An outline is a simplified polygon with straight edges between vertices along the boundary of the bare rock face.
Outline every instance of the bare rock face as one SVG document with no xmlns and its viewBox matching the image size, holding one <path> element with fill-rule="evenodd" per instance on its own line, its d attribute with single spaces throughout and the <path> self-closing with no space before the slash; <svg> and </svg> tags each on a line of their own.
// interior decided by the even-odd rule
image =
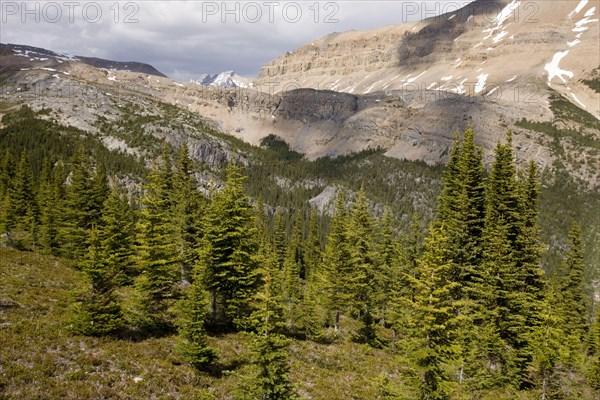
<svg viewBox="0 0 600 400">
<path fill-rule="evenodd" d="M 331 34 L 307 44 L 268 63 L 261 70 L 256 86 L 271 87 L 281 91 L 291 87 L 330 90 L 359 94 L 399 90 L 410 91 L 422 91 L 431 90 L 455 93 L 471 97 L 488 96 L 494 99 L 513 102 L 540 97 L 540 93 L 548 87 L 558 91 L 575 104 L 600 117 L 600 105 L 594 90 L 582 83 L 600 64 L 598 48 L 600 4 L 596 1 L 562 0 L 534 2 L 512 0 L 478 0 L 455 12 L 421 21 L 367 31 L 353 31 Z"/>
</svg>

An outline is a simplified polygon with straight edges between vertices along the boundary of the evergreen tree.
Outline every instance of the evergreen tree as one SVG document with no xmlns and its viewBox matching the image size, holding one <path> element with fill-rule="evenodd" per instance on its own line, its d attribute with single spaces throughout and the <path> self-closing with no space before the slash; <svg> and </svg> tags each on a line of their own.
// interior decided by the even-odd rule
<svg viewBox="0 0 600 400">
<path fill-rule="evenodd" d="M 110 191 L 109 195 L 104 204 L 104 208 L 102 213 L 99 233 L 102 249 L 106 257 L 105 262 L 108 268 L 114 275 L 117 283 L 129 283 L 134 275 L 134 239 L 135 233 L 133 216 L 135 212 L 129 203 L 126 192 L 119 188 L 115 188 Z"/>
<path fill-rule="evenodd" d="M 252 358 L 253 374 L 249 377 L 246 390 L 252 397 L 267 400 L 288 400 L 297 398 L 289 378 L 288 349 L 291 342 L 279 333 L 283 327 L 281 299 L 271 294 L 271 277 L 267 273 L 263 289 L 257 295 L 258 304 L 256 310 L 252 315 L 251 319 L 257 330 L 252 345 Z"/>
<path fill-rule="evenodd" d="M 560 288 L 562 308 L 562 314 L 566 325 L 569 329 L 579 340 L 583 340 L 588 329 L 587 316 L 587 310 L 583 294 L 583 273 L 584 269 L 583 252 L 583 247 L 581 237 L 581 229 L 575 221 L 571 226 L 568 237 L 569 239 L 568 248 L 562 269 L 562 276 L 560 280 Z"/>
<path fill-rule="evenodd" d="M 177 224 L 179 228 L 179 239 L 181 267 L 181 274 L 184 279 L 189 280 L 192 278 L 192 270 L 198 259 L 198 249 L 202 229 L 201 225 L 202 217 L 202 211 L 206 205 L 203 197 L 199 191 L 197 182 L 194 176 L 192 160 L 189 156 L 189 149 L 185 141 L 180 148 L 176 164 L 175 182 L 174 184 L 176 204 L 176 214 Z"/>
<path fill-rule="evenodd" d="M 59 238 L 59 229 L 63 212 L 64 190 L 63 182 L 64 182 L 62 163 L 59 162 L 54 165 L 49 159 L 45 159 L 42 170 L 38 196 L 38 200 L 40 211 L 40 242 L 45 252 L 55 255 L 59 254 L 60 245 Z"/>
<path fill-rule="evenodd" d="M 318 338 L 321 333 L 321 323 L 316 302 L 315 284 L 314 280 L 309 280 L 306 275 L 307 271 L 306 262 L 305 243 L 303 240 L 303 220 L 302 215 L 298 212 L 292 235 L 288 243 L 283 272 L 283 295 L 284 313 L 286 321 L 286 327 L 291 334 L 305 338 Z"/>
<path fill-rule="evenodd" d="M 515 247 L 515 255 L 516 267 L 519 273 L 518 279 L 521 283 L 521 287 L 517 290 L 527 292 L 527 296 L 524 300 L 523 310 L 525 311 L 526 325 L 534 327 L 541 323 L 540 316 L 542 312 L 541 308 L 545 300 L 546 279 L 543 271 L 540 266 L 541 246 L 539 242 L 540 232 L 538 220 L 538 202 L 540 191 L 540 185 L 537 166 L 534 162 L 530 162 L 526 177 L 521 177 L 519 182 L 521 202 L 519 211 L 520 221 L 520 228 Z"/>
<path fill-rule="evenodd" d="M 94 180 L 92 174 L 90 158 L 84 152 L 83 148 L 79 147 L 75 152 L 70 162 L 70 173 L 65 195 L 63 227 L 60 231 L 60 240 L 63 254 L 76 259 L 80 259 L 86 253 L 86 241 L 95 218 L 97 218 L 97 210 L 96 195 L 94 192 Z"/>
<path fill-rule="evenodd" d="M 11 234 L 15 226 L 15 223 L 11 198 L 12 185 L 12 181 L 14 177 L 14 171 L 13 160 L 10 152 L 7 148 L 3 153 L 0 162 L 0 234 L 5 244 L 12 245 L 12 239 Z"/>
<path fill-rule="evenodd" d="M 373 298 L 375 290 L 374 284 L 375 280 L 376 253 L 374 235 L 376 231 L 375 222 L 368 208 L 368 203 L 364 189 L 361 188 L 350 210 L 346 236 L 349 253 L 345 291 L 349 294 L 353 294 L 350 305 L 353 312 L 362 320 L 363 326 L 355 339 L 378 346 L 380 345 L 376 335 L 373 316 Z"/>
<path fill-rule="evenodd" d="M 398 247 L 393 235 L 392 224 L 392 215 L 389 209 L 387 209 L 380 223 L 380 231 L 379 240 L 377 244 L 377 257 L 373 280 L 373 285 L 374 289 L 373 296 L 373 304 L 376 310 L 376 315 L 380 318 L 382 326 L 386 327 L 387 322 L 391 322 L 389 314 L 390 303 L 393 297 L 394 285 L 394 280 L 398 278 L 401 273 L 400 265 L 400 255 Z"/>
<path fill-rule="evenodd" d="M 88 241 L 88 250 L 82 262 L 81 268 L 86 277 L 87 287 L 82 291 L 78 293 L 74 307 L 74 315 L 72 319 L 72 326 L 74 331 L 81 334 L 93 336 L 100 336 L 113 333 L 121 328 L 123 321 L 121 308 L 115 293 L 114 276 L 113 271 L 105 264 L 106 255 L 102 250 L 97 229 L 92 227 Z"/>
<path fill-rule="evenodd" d="M 141 209 L 137 226 L 136 266 L 140 274 L 135 281 L 136 296 L 133 309 L 133 321 L 136 326 L 151 331 L 161 331 L 169 328 L 171 323 L 171 316 L 168 310 L 175 297 L 175 289 L 176 275 L 179 269 L 179 250 L 177 238 L 177 229 L 172 218 L 173 204 L 172 171 L 167 149 L 163 154 L 162 163 L 154 166 L 148 177 L 148 181 L 144 188 L 145 194 L 141 201 Z"/>
<path fill-rule="evenodd" d="M 251 300 L 260 284 L 258 258 L 257 223 L 255 214 L 243 190 L 243 177 L 238 167 L 230 165 L 227 169 L 227 180 L 224 189 L 214 196 L 206 211 L 204 221 L 204 232 L 199 260 L 199 265 L 205 286 L 211 295 L 211 307 L 213 320 L 228 327 L 242 327 L 251 310 Z"/>
<path fill-rule="evenodd" d="M 540 394 L 542 400 L 559 397 L 559 389 L 560 383 L 556 371 L 556 367 L 560 363 L 563 352 L 565 338 L 569 333 L 564 330 L 564 322 L 559 307 L 558 294 L 555 288 L 549 287 L 547 291 L 541 312 L 540 317 L 541 322 L 532 333 L 532 346 L 534 355 L 531 372 L 532 376 L 531 378 L 539 388 Z"/>
<path fill-rule="evenodd" d="M 286 222 L 284 217 L 283 212 L 277 212 L 274 216 L 273 248 L 277 257 L 277 264 L 279 269 L 283 268 L 286 256 L 287 242 L 286 226 Z"/>
<path fill-rule="evenodd" d="M 420 398 L 426 400 L 449 399 L 453 390 L 452 380 L 448 375 L 449 368 L 455 362 L 460 350 L 457 329 L 460 323 L 460 317 L 454 314 L 456 306 L 452 296 L 452 289 L 456 284 L 450 280 L 450 261 L 447 257 L 446 250 L 446 238 L 443 228 L 432 228 L 426 240 L 424 252 L 418 263 L 418 277 L 411 280 L 415 291 L 414 300 L 410 302 L 413 309 L 413 324 L 416 328 L 411 338 L 412 356 L 419 372 L 420 380 Z"/>
<path fill-rule="evenodd" d="M 530 340 L 533 329 L 540 324 L 539 315 L 544 287 L 544 279 L 538 264 L 539 252 L 537 218 L 537 200 L 538 186 L 535 168 L 530 168 L 529 177 L 525 183 L 517 181 L 515 164 L 513 158 L 511 134 L 509 130 L 506 145 L 498 144 L 493 165 L 490 172 L 487 193 L 485 226 L 483 234 L 484 251 L 481 275 L 476 277 L 477 282 L 476 297 L 481 311 L 476 318 L 481 325 L 486 318 L 491 318 L 494 323 L 498 337 L 514 351 L 514 357 L 503 359 L 505 374 L 516 387 L 522 386 L 533 356 Z"/>
<path fill-rule="evenodd" d="M 180 316 L 178 320 L 178 328 L 179 336 L 178 351 L 186 361 L 195 368 L 199 370 L 206 370 L 212 366 L 217 358 L 217 352 L 209 346 L 205 326 L 205 322 L 208 312 L 207 292 L 202 287 L 201 279 L 193 279 L 193 282 L 187 290 L 186 297 L 180 302 Z"/>
<path fill-rule="evenodd" d="M 14 178 L 11 185 L 10 200 L 10 212 L 14 220 L 14 229 L 13 236 L 14 244 L 20 248 L 32 248 L 36 246 L 38 241 L 38 231 L 39 217 L 37 201 L 35 193 L 33 172 L 29 161 L 26 154 L 22 153 L 16 168 Z"/>
<path fill-rule="evenodd" d="M 474 144 L 473 128 L 469 127 L 464 134 L 464 140 L 460 143 L 457 132 L 448 167 L 444 174 L 444 188 L 439 200 L 437 215 L 438 224 L 443 224 L 447 233 L 449 248 L 449 257 L 453 260 L 451 273 L 454 281 L 460 283 L 456 288 L 455 299 L 469 298 L 474 274 L 478 273 L 482 258 L 482 236 L 485 213 L 485 196 L 484 173 L 481 149 Z"/>
<path fill-rule="evenodd" d="M 13 232 L 15 228 L 16 224 L 15 216 L 13 212 L 12 199 L 10 191 L 7 191 L 1 200 L 2 202 L 0 205 L 0 233 L 6 245 L 12 246 L 14 245 L 13 238 Z"/>
<path fill-rule="evenodd" d="M 313 282 L 317 281 L 317 275 L 321 270 L 323 257 L 321 245 L 319 223 L 319 217 L 317 209 L 312 209 L 309 218 L 308 238 L 304 245 L 305 255 L 305 270 L 304 275 L 306 280 Z"/>
<path fill-rule="evenodd" d="M 91 224 L 99 224 L 105 202 L 109 195 L 110 189 L 105 167 L 103 163 L 97 163 L 95 171 L 92 177 L 92 204 L 90 210 L 90 216 Z"/>
<path fill-rule="evenodd" d="M 14 161 L 9 149 L 5 149 L 2 154 L 2 158 L 0 160 L 0 198 L 4 198 L 4 197 L 12 187 L 12 180 L 14 176 Z"/>
<path fill-rule="evenodd" d="M 345 194 L 340 190 L 337 197 L 334 215 L 331 222 L 331 226 L 326 245 L 324 257 L 323 285 L 328 309 L 334 313 L 334 327 L 337 332 L 340 326 L 340 317 L 343 311 L 352 304 L 355 295 L 350 289 L 350 281 L 353 271 L 349 270 L 351 256 L 348 246 L 347 231 L 347 226 L 348 214 L 345 207 Z"/>
</svg>

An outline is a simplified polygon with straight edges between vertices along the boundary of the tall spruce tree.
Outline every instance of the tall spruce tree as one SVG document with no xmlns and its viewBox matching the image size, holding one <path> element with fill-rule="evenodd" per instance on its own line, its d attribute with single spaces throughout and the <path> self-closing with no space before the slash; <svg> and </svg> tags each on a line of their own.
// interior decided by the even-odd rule
<svg viewBox="0 0 600 400">
<path fill-rule="evenodd" d="M 387 208 L 380 223 L 379 239 L 376 245 L 377 251 L 377 256 L 373 279 L 373 285 L 374 289 L 372 299 L 373 304 L 376 316 L 380 319 L 381 323 L 384 327 L 391 322 L 390 315 L 390 306 L 394 292 L 394 282 L 401 273 L 400 264 L 400 252 L 398 248 L 398 244 L 394 237 L 392 226 L 392 215 L 390 210 Z"/>
<path fill-rule="evenodd" d="M 375 330 L 373 314 L 374 310 L 373 304 L 375 276 L 375 269 L 377 264 L 375 242 L 376 224 L 368 206 L 366 195 L 362 187 L 350 210 L 346 233 L 349 255 L 346 280 L 347 285 L 345 289 L 347 293 L 353 294 L 350 305 L 353 313 L 363 321 L 363 327 L 358 331 L 357 339 L 373 345 L 379 345 Z"/>
<path fill-rule="evenodd" d="M 198 184 L 194 176 L 193 169 L 193 163 L 189 155 L 189 149 L 186 141 L 180 147 L 176 163 L 176 170 L 174 178 L 174 182 L 175 198 L 176 202 L 175 207 L 176 222 L 179 228 L 179 240 L 181 267 L 181 274 L 184 279 L 189 280 L 193 277 L 192 271 L 198 260 L 198 248 L 202 231 L 201 223 L 202 219 L 202 211 L 206 205 L 205 200 L 198 189 Z"/>
<path fill-rule="evenodd" d="M 457 133 L 448 166 L 444 174 L 444 188 L 439 200 L 439 206 L 437 212 L 437 219 L 439 224 L 443 224 L 447 233 L 449 248 L 449 256 L 452 260 L 452 279 L 456 282 L 461 284 L 456 287 L 457 292 L 453 294 L 456 299 L 468 297 L 473 279 L 473 275 L 477 273 L 482 260 L 482 237 L 485 215 L 485 191 L 484 172 L 481 149 L 474 144 L 474 136 L 472 127 L 468 127 L 464 134 L 464 138 L 461 143 Z"/>
<path fill-rule="evenodd" d="M 267 272 L 265 276 L 263 289 L 257 294 L 257 308 L 253 313 L 251 319 L 256 331 L 251 347 L 252 353 L 251 357 L 253 374 L 245 378 L 246 382 L 243 386 L 244 391 L 243 398 L 255 398 L 267 400 L 288 400 L 298 398 L 289 379 L 288 349 L 290 345 L 290 341 L 280 334 L 284 324 L 282 317 L 283 313 L 281 299 L 271 293 L 271 277 Z"/>
<path fill-rule="evenodd" d="M 483 236 L 484 250 L 482 275 L 477 277 L 478 283 L 478 301 L 485 306 L 481 314 L 492 318 L 499 338 L 514 351 L 512 360 L 504 359 L 504 367 L 507 371 L 506 375 L 516 387 L 524 385 L 528 367 L 532 360 L 533 355 L 530 340 L 533 329 L 539 324 L 540 302 L 543 298 L 544 280 L 538 264 L 539 250 L 537 243 L 537 180 L 535 169 L 531 169 L 527 183 L 518 182 L 512 149 L 512 135 L 510 130 L 507 135 L 507 144 L 497 144 L 495 159 L 490 172 L 487 193 L 485 226 Z"/>
<path fill-rule="evenodd" d="M 229 328 L 234 327 L 243 328 L 252 308 L 251 301 L 260 283 L 258 259 L 258 235 L 256 216 L 243 189 L 243 182 L 245 178 L 237 166 L 232 165 L 227 168 L 227 179 L 224 189 L 215 194 L 206 211 L 204 218 L 204 231 L 199 259 L 199 267 L 202 273 L 204 283 L 211 296 L 212 321 Z"/>
<path fill-rule="evenodd" d="M 50 254 L 59 255 L 59 231 L 60 220 L 62 213 L 62 205 L 64 194 L 62 170 L 62 164 L 58 162 L 56 166 L 49 159 L 45 159 L 43 165 L 40 180 L 38 195 L 38 201 L 40 212 L 40 243 L 44 251 Z"/>
<path fill-rule="evenodd" d="M 103 251 L 99 238 L 98 230 L 93 226 L 89 233 L 88 250 L 81 264 L 81 269 L 86 277 L 87 287 L 77 294 L 72 321 L 72 328 L 76 333 L 93 336 L 100 336 L 113 333 L 121 328 L 123 324 L 122 311 L 115 293 L 114 273 L 105 262 L 107 254 Z"/>
<path fill-rule="evenodd" d="M 23 152 L 16 167 L 14 178 L 11 186 L 10 199 L 10 211 L 14 219 L 15 227 L 14 225 L 13 240 L 15 245 L 20 248 L 34 248 L 38 243 L 39 211 L 35 191 L 35 186 L 33 173 L 30 162 L 26 154 Z"/>
<path fill-rule="evenodd" d="M 78 147 L 70 161 L 70 172 L 66 189 L 64 206 L 65 206 L 63 225 L 60 230 L 61 253 L 66 256 L 76 259 L 80 259 L 85 254 L 89 232 L 97 215 L 97 197 L 94 191 L 94 182 L 90 160 L 82 147 Z"/>
<path fill-rule="evenodd" d="M 209 346 L 206 331 L 205 324 L 208 312 L 208 303 L 207 292 L 205 291 L 200 277 L 196 277 L 192 280 L 192 284 L 187 289 L 186 294 L 179 304 L 180 311 L 180 315 L 177 321 L 179 338 L 177 349 L 186 362 L 198 370 L 206 370 L 213 366 L 218 356 L 215 350 Z"/>
<path fill-rule="evenodd" d="M 570 331 L 582 342 L 589 327 L 587 316 L 587 309 L 584 298 L 583 287 L 583 274 L 584 270 L 583 247 L 581 236 L 581 227 L 574 221 L 568 235 L 568 247 L 562 267 L 562 275 L 560 279 L 560 288 L 563 318 Z"/>
<path fill-rule="evenodd" d="M 540 393 L 540 398 L 543 400 L 554 398 L 560 398 L 559 388 L 560 384 L 559 378 L 557 372 L 557 367 L 561 361 L 561 357 L 564 353 L 564 349 L 565 337 L 570 333 L 565 330 L 564 320 L 561 314 L 559 296 L 556 288 L 552 286 L 548 286 L 545 296 L 545 301 L 542 303 L 541 312 L 539 316 L 541 323 L 533 330 L 532 335 L 533 360 L 532 367 L 530 371 L 530 380 L 534 382 Z"/>
<path fill-rule="evenodd" d="M 140 274 L 135 281 L 136 295 L 132 311 L 133 323 L 140 328 L 152 332 L 162 331 L 171 327 L 172 319 L 169 309 L 175 298 L 175 284 L 179 270 L 179 248 L 177 238 L 177 228 L 172 218 L 173 206 L 172 168 L 168 148 L 165 147 L 160 165 L 155 164 L 148 177 L 148 181 L 144 188 L 145 194 L 141 201 L 141 208 L 137 226 L 136 267 Z"/>
<path fill-rule="evenodd" d="M 351 290 L 350 282 L 353 271 L 349 270 L 351 256 L 348 245 L 347 233 L 348 215 L 345 204 L 345 195 L 343 191 L 339 189 L 336 201 L 335 210 L 332 220 L 324 255 L 323 270 L 322 278 L 323 284 L 323 291 L 328 309 L 334 313 L 334 329 L 338 331 L 340 327 L 340 315 L 351 305 L 355 295 Z"/>
<path fill-rule="evenodd" d="M 134 259 L 134 243 L 135 231 L 134 216 L 135 212 L 133 208 L 129 203 L 126 192 L 122 188 L 115 187 L 110 192 L 108 197 L 104 203 L 102 214 L 99 227 L 99 233 L 101 245 L 106 257 L 105 262 L 109 270 L 111 270 L 115 277 L 115 281 L 120 284 L 130 283 L 135 274 Z"/>
<path fill-rule="evenodd" d="M 414 288 L 414 299 L 409 303 L 413 309 L 412 324 L 415 328 L 411 338 L 412 357 L 419 373 L 420 381 L 420 398 L 424 400 L 438 400 L 449 399 L 454 389 L 454 383 L 448 372 L 455 362 L 460 351 L 457 330 L 461 318 L 454 313 L 456 306 L 451 292 L 457 284 L 450 279 L 450 271 L 451 265 L 447 255 L 447 248 L 445 232 L 442 227 L 431 229 L 425 243 L 424 252 L 418 263 L 418 271 L 417 278 L 412 278 L 411 282 Z"/>
</svg>

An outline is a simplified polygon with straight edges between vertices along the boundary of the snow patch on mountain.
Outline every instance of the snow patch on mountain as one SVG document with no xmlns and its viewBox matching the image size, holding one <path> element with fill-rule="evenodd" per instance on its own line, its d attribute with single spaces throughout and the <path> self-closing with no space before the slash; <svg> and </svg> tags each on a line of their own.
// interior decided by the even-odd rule
<svg viewBox="0 0 600 400">
<path fill-rule="evenodd" d="M 562 75 L 569 77 L 567 78 L 572 79 L 574 76 L 573 72 L 565 70 L 560 69 L 559 65 L 561 60 L 569 53 L 569 49 L 568 51 L 559 52 L 554 55 L 552 61 L 545 65 L 545 69 L 548 73 L 548 83 L 550 83 L 555 76 L 562 80 L 563 83 L 566 83 L 566 79 Z"/>
<path fill-rule="evenodd" d="M 488 76 L 489 76 L 489 74 L 485 74 L 483 73 L 478 76 L 478 81 L 475 86 L 475 93 L 478 94 L 482 92 L 484 90 Z"/>
<path fill-rule="evenodd" d="M 589 0 L 581 0 L 579 4 L 576 7 L 568 16 L 570 17 L 577 14 L 587 5 L 588 1 Z"/>
</svg>

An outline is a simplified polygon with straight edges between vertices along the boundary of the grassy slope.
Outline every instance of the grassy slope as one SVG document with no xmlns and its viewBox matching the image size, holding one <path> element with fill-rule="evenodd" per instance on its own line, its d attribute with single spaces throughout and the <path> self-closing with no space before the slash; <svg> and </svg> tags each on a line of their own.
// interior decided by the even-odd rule
<svg viewBox="0 0 600 400">
<path fill-rule="evenodd" d="M 247 367 L 247 337 L 237 334 L 211 338 L 211 343 L 219 352 L 223 369 L 234 369 L 234 374 L 223 374 L 219 377 L 197 373 L 181 363 L 173 349 L 174 337 L 155 338 L 137 342 L 120 339 L 79 337 L 71 335 L 68 330 L 68 306 L 71 300 L 70 293 L 81 284 L 81 275 L 59 259 L 0 248 L 0 399 L 97 399 L 101 398 L 122 399 L 187 399 L 200 398 L 228 399 L 237 385 L 238 379 L 235 374 L 244 372 Z M 376 399 L 376 378 L 382 373 L 395 375 L 397 366 L 394 357 L 386 352 L 347 342 L 325 345 L 312 342 L 295 341 L 291 349 L 292 380 L 296 383 L 298 392 L 308 398 L 321 399 Z"/>
</svg>

